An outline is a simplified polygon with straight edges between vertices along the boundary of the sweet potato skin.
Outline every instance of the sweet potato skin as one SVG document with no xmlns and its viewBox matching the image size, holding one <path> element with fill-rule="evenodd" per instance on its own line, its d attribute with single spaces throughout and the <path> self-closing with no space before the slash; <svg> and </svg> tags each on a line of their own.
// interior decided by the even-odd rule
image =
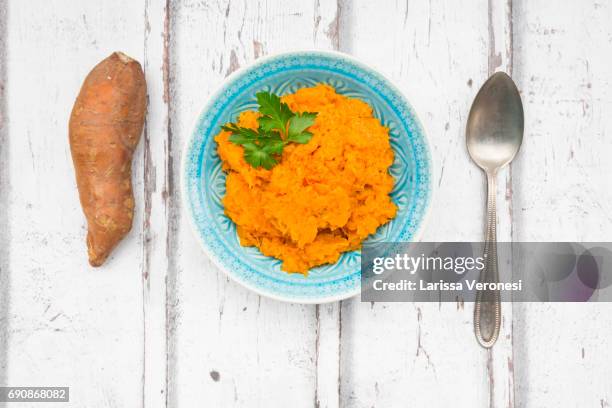
<svg viewBox="0 0 612 408">
<path fill-rule="evenodd" d="M 95 66 L 85 79 L 74 105 L 69 122 L 69 138 L 80 201 L 88 224 L 87 244 L 89 261 L 92 266 L 101 266 L 112 250 L 127 234 L 131 229 L 134 212 L 134 199 L 131 177 L 131 167 L 133 154 L 142 134 L 146 111 L 146 84 L 144 74 L 140 64 L 123 53 L 115 52 Z"/>
</svg>

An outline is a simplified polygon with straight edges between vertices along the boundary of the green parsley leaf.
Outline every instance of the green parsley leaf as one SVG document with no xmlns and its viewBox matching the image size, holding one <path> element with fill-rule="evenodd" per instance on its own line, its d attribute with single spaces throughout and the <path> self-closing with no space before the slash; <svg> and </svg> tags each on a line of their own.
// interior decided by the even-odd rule
<svg viewBox="0 0 612 408">
<path fill-rule="evenodd" d="M 286 130 L 287 123 L 294 115 L 286 103 L 282 103 L 278 96 L 269 92 L 260 92 L 256 94 L 259 105 L 259 112 L 263 115 L 258 120 L 260 127 L 267 131 L 275 129 L 280 131 L 284 134 Z"/>
<path fill-rule="evenodd" d="M 285 143 L 279 136 L 277 140 L 276 138 L 271 138 L 264 143 L 266 144 L 262 147 L 264 151 L 270 154 L 278 154 L 278 155 L 282 154 L 282 153 Z"/>
<path fill-rule="evenodd" d="M 278 157 L 282 154 L 284 146 L 288 143 L 293 142 L 303 144 L 307 143 L 312 137 L 312 133 L 305 130 L 314 124 L 317 114 L 308 112 L 294 114 L 286 103 L 282 103 L 278 96 L 269 92 L 260 92 L 256 94 L 259 105 L 259 112 L 263 115 L 258 118 L 259 127 L 257 130 L 241 127 L 233 123 L 222 126 L 223 130 L 231 133 L 228 141 L 243 146 L 245 160 L 255 168 L 262 167 L 269 170 L 278 163 Z"/>
<path fill-rule="evenodd" d="M 275 166 L 278 162 L 267 150 L 269 150 L 266 146 L 262 147 L 257 145 L 253 143 L 247 143 L 242 145 L 244 149 L 244 156 L 245 160 L 255 168 L 259 167 L 263 167 L 268 170 Z"/>
<path fill-rule="evenodd" d="M 313 135 L 311 132 L 305 131 L 298 134 L 290 137 L 290 141 L 300 144 L 305 144 L 309 142 Z"/>
<path fill-rule="evenodd" d="M 302 113 L 298 113 L 291 118 L 288 130 L 287 136 L 287 140 L 297 143 L 303 144 L 308 143 L 312 136 L 312 133 L 305 130 L 314 124 L 317 114 L 309 112 L 304 112 Z"/>
<path fill-rule="evenodd" d="M 256 141 L 259 137 L 258 133 L 252 129 L 240 127 L 232 123 L 222 127 L 223 130 L 231 132 L 232 134 L 229 139 L 232 142 L 238 144 L 242 144 Z"/>
</svg>

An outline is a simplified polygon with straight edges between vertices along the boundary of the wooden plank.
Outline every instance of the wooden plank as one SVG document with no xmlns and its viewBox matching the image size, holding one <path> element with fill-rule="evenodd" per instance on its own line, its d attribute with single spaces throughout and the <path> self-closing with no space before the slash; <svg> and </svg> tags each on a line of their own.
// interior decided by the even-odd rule
<svg viewBox="0 0 612 408">
<path fill-rule="evenodd" d="M 316 375 L 315 400 L 315 407 L 326 408 L 340 407 L 341 361 L 340 362 L 341 339 L 341 309 L 342 301 L 329 304 L 317 305 L 315 311 L 316 325 L 315 364 Z"/>
<path fill-rule="evenodd" d="M 88 267 L 85 244 L 85 220 L 78 201 L 74 172 L 68 144 L 68 120 L 75 97 L 87 72 L 99 61 L 117 48 L 142 61 L 144 23 L 142 3 L 116 1 L 95 2 L 43 1 L 9 1 L 6 95 L 10 140 L 8 151 L 8 180 L 11 186 L 8 204 L 10 294 L 6 323 L 8 327 L 8 355 L 7 382 L 14 386 L 39 385 L 70 386 L 71 403 L 80 406 L 142 406 L 143 322 L 141 274 L 142 266 L 142 205 L 137 205 L 134 229 L 102 268 L 95 269 Z M 136 183 L 136 203 L 142 203 L 142 143 L 134 167 Z"/>
<path fill-rule="evenodd" d="M 7 78 L 6 66 L 7 60 L 6 52 L 7 46 L 6 42 L 7 26 L 7 8 L 5 4 L 0 10 L 0 227 L 0 274 L 0 327 L 8 327 L 9 287 L 9 244 L 10 234 L 8 229 L 9 215 L 8 211 L 9 187 L 9 143 L 7 109 L 8 104 L 5 93 Z M 8 330 L 1 330 L 0 335 L 0 386 L 6 386 L 7 382 L 6 374 L 7 370 L 8 346 Z"/>
<path fill-rule="evenodd" d="M 169 29 L 168 11 L 166 2 L 146 0 L 144 4 L 145 31 L 144 36 L 144 69 L 147 80 L 149 105 L 144 133 L 143 148 L 144 199 L 142 284 L 143 296 L 144 342 L 143 397 L 145 407 L 166 407 L 167 397 L 167 321 L 166 317 L 167 289 L 167 273 L 169 266 L 168 241 L 171 222 L 171 213 L 168 201 L 170 177 L 169 121 L 168 68 L 169 58 L 167 44 Z"/>
<path fill-rule="evenodd" d="M 316 400 L 320 406 L 337 406 L 337 374 L 328 375 L 327 368 L 337 363 L 337 329 L 334 325 L 333 310 L 321 309 L 317 322 L 316 307 L 281 303 L 257 296 L 227 279 L 200 250 L 178 201 L 179 162 L 173 163 L 172 207 L 178 220 L 173 233 L 170 261 L 169 288 L 169 406 L 191 405 L 194 401 L 204 401 L 211 406 L 247 406 L 312 407 Z M 194 119 L 210 93 L 229 73 L 262 55 L 288 50 L 317 47 L 332 48 L 336 37 L 333 28 L 336 8 L 328 2 L 306 3 L 294 0 L 281 2 L 243 2 L 217 1 L 204 3 L 194 1 L 172 2 L 170 48 L 172 157 L 178 157 L 181 148 L 189 134 Z M 327 377 L 333 377 L 334 390 L 330 389 Z"/>
<path fill-rule="evenodd" d="M 487 26 L 487 2 L 397 2 L 381 5 L 364 0 L 352 2 L 342 9 L 340 47 L 364 60 L 388 75 L 406 94 L 419 115 L 430 141 L 435 168 L 434 182 L 437 189 L 432 210 L 434 215 L 426 229 L 422 240 L 454 240 L 477 241 L 483 238 L 485 193 L 482 172 L 470 162 L 465 147 L 465 121 L 472 101 L 479 86 L 488 76 L 489 33 Z M 477 345 L 473 332 L 472 305 L 423 303 L 417 304 L 365 304 L 355 300 L 342 304 L 341 407 L 396 406 L 401 400 L 413 406 L 483 406 L 489 402 L 486 352 Z"/>
<path fill-rule="evenodd" d="M 612 132 L 612 82 L 609 74 L 612 61 L 612 43 L 611 38 L 612 5 L 606 2 L 594 1 L 571 2 L 515 1 L 513 8 L 515 31 L 514 40 L 514 74 L 524 99 L 526 133 L 521 155 L 513 169 L 514 213 L 514 239 L 521 241 L 608 241 L 612 224 L 612 191 L 610 182 L 612 141 L 609 136 Z M 514 304 L 514 325 L 516 401 L 518 406 L 591 406 L 604 407 L 612 404 L 609 340 L 612 336 L 612 306 L 606 303 L 592 304 L 534 304 Z"/>
</svg>

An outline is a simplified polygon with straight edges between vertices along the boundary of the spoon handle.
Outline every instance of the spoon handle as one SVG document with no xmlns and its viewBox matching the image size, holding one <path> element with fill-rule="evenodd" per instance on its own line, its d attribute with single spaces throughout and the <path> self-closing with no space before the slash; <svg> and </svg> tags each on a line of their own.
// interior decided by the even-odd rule
<svg viewBox="0 0 612 408">
<path fill-rule="evenodd" d="M 479 290 L 476 295 L 476 299 L 474 311 L 474 327 L 477 340 L 482 347 L 487 348 L 491 348 L 495 343 L 499 335 L 501 322 L 501 311 L 500 294 L 498 290 Z M 485 246 L 484 250 L 485 262 L 485 268 L 481 271 L 480 278 L 480 282 L 491 283 L 495 283 L 499 282 L 497 255 L 496 216 L 496 174 L 487 172 L 488 195 L 487 202 L 487 224 Z"/>
</svg>

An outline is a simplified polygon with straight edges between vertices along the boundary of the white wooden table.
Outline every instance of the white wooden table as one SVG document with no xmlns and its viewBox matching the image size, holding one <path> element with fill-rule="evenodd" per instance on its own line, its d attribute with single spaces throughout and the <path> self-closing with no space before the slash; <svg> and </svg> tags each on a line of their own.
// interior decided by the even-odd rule
<svg viewBox="0 0 612 408">
<path fill-rule="evenodd" d="M 486 407 L 607 407 L 612 405 L 612 304 L 517 304 L 504 306 L 502 337 L 491 353 L 479 348 L 472 333 L 472 304 L 368 304 L 355 299 L 322 306 L 289 305 L 259 297 L 228 280 L 199 249 L 180 203 L 178 184 L 181 150 L 195 116 L 210 93 L 231 71 L 269 53 L 306 48 L 335 49 L 354 55 L 390 76 L 409 98 L 423 122 L 432 147 L 437 193 L 425 240 L 480 240 L 484 230 L 484 177 L 467 157 L 464 141 L 465 120 L 473 97 L 489 74 L 499 69 L 511 73 L 522 94 L 526 116 L 524 145 L 514 165 L 500 176 L 499 240 L 610 240 L 612 219 L 612 3 L 604 0 L 408 0 L 246 0 L 240 1 L 0 0 L 0 385 L 69 386 L 72 407 Z M 68 116 L 83 78 L 95 63 L 119 49 L 142 61 L 148 81 L 149 105 L 145 134 L 133 164 L 137 206 L 134 229 L 103 268 L 91 269 L 86 262 L 85 223 L 78 201 L 67 135 Z"/>
</svg>

